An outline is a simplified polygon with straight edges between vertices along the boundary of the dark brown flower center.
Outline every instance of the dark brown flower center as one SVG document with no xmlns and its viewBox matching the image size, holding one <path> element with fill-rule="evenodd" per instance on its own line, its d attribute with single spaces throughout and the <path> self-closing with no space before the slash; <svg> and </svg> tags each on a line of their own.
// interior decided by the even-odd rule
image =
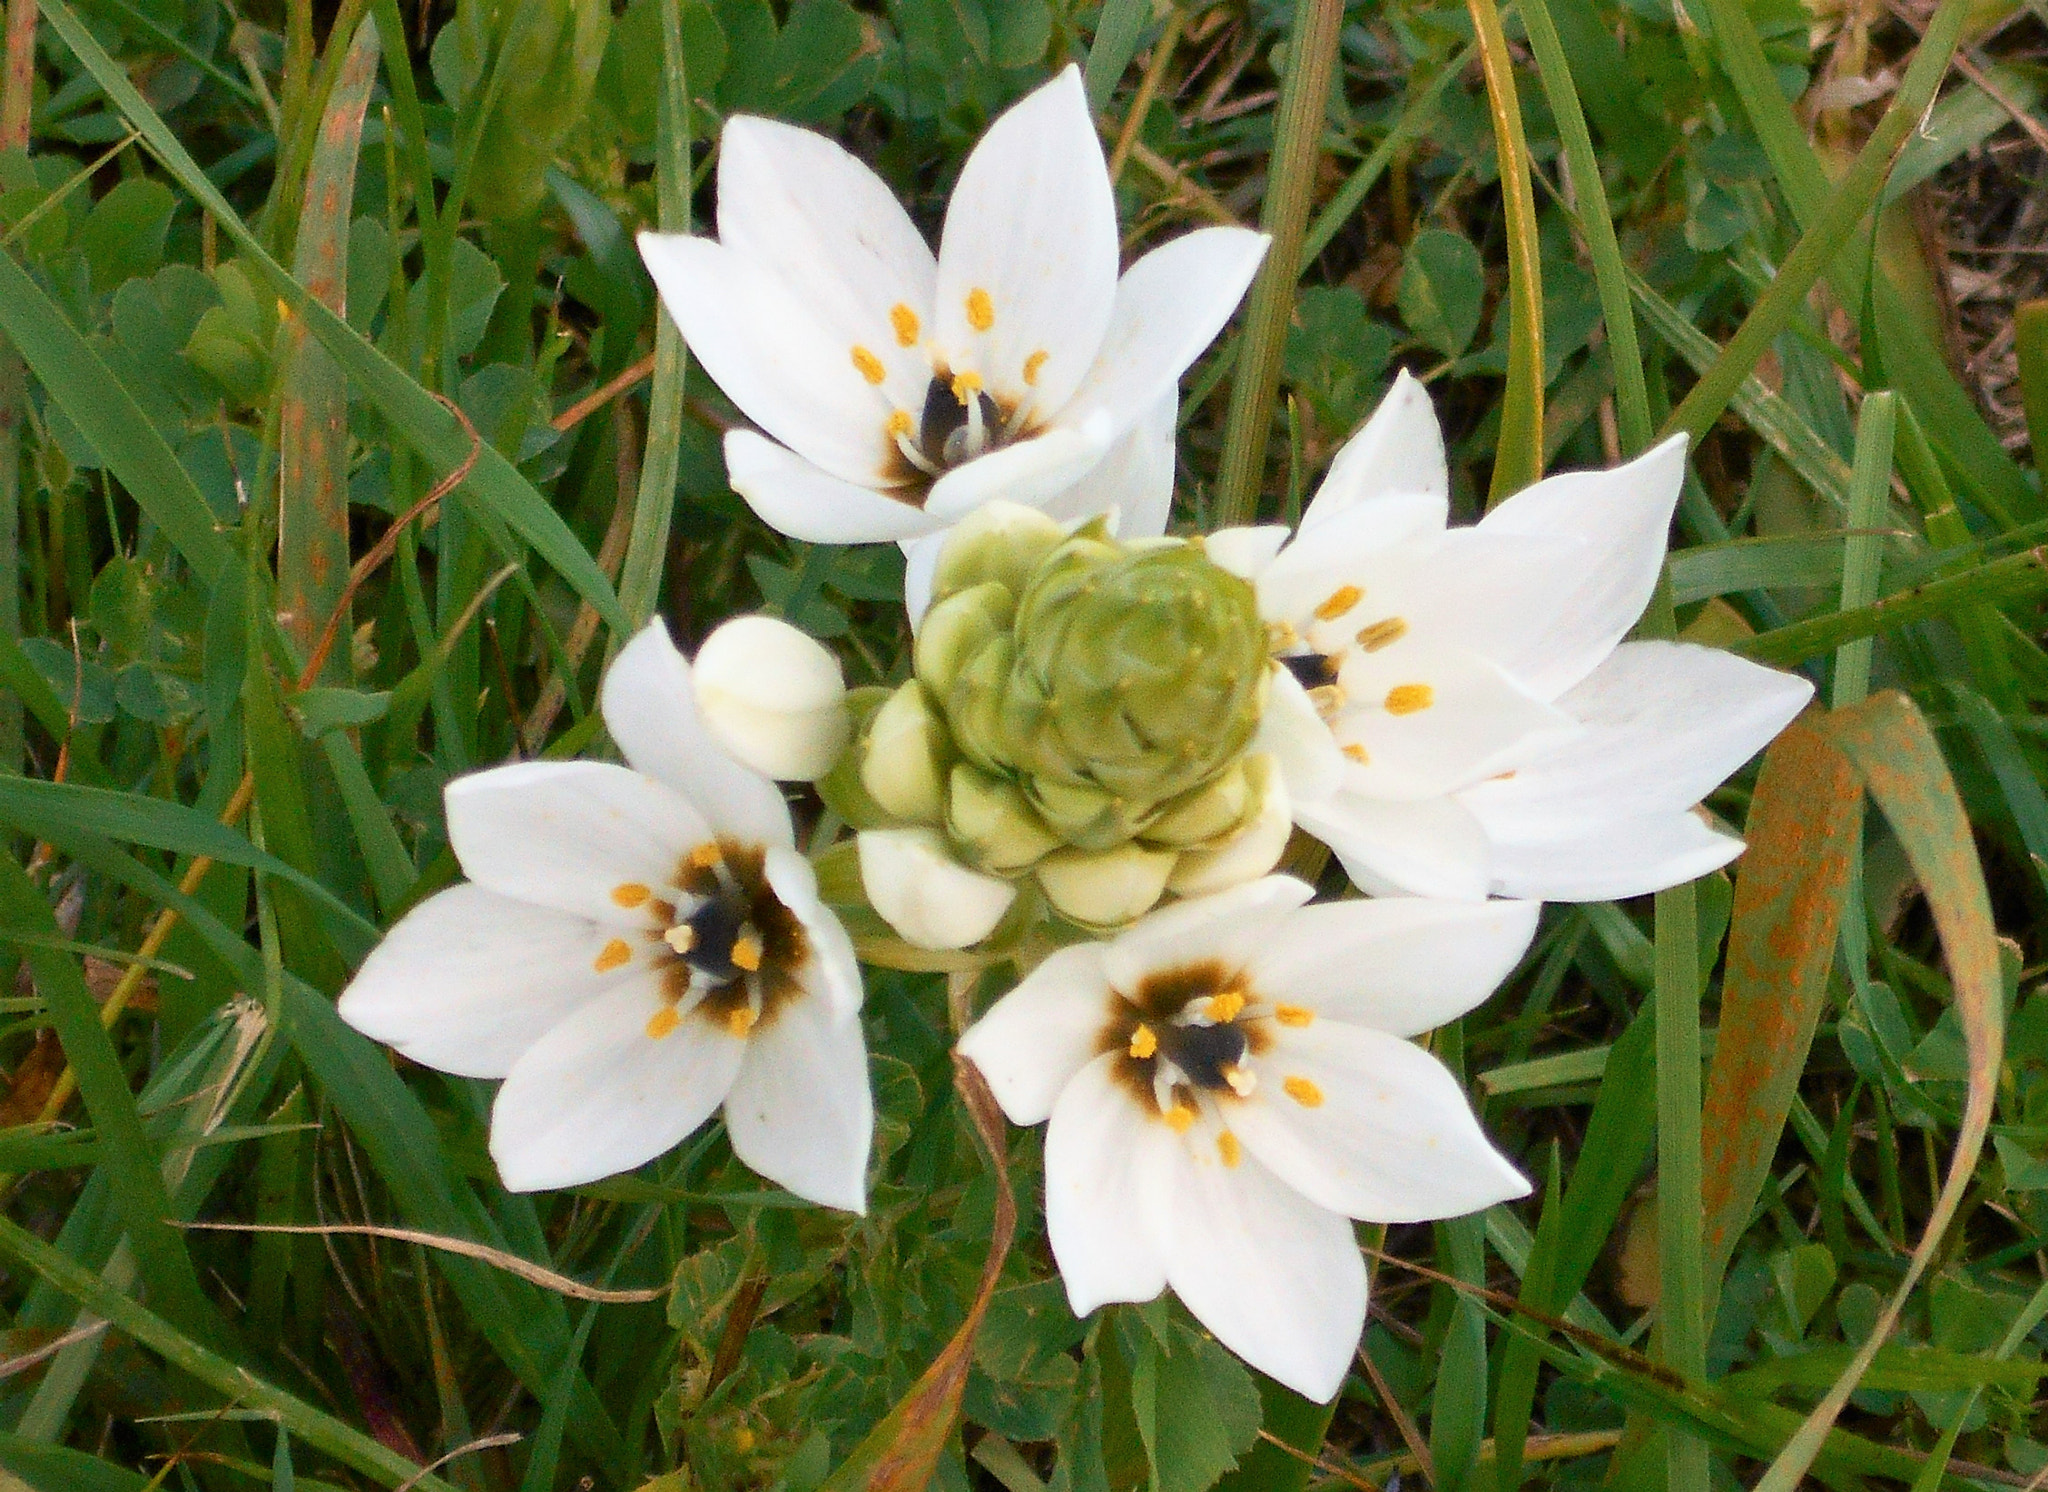
<svg viewBox="0 0 2048 1492">
<path fill-rule="evenodd" d="M 808 938 L 799 919 L 781 902 L 765 877 L 765 853 L 760 847 L 721 841 L 694 848 L 680 863 L 673 882 L 687 901 L 652 900 L 653 936 L 665 945 L 657 954 L 664 995 L 673 1009 L 699 1015 L 741 1036 L 774 1017 L 783 1006 L 803 993 L 800 974 L 809 956 Z"/>
</svg>

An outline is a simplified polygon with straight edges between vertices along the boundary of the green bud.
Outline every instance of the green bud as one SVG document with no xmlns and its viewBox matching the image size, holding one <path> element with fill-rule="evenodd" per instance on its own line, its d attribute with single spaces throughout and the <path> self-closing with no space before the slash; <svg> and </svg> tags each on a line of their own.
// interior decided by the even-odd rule
<svg viewBox="0 0 2048 1492">
<path fill-rule="evenodd" d="M 860 779 L 869 796 L 886 812 L 906 822 L 935 825 L 943 821 L 947 735 L 942 717 L 931 708 L 924 687 L 914 679 L 894 692 L 873 716 L 862 744 Z"/>
<path fill-rule="evenodd" d="M 1142 836 L 1148 843 L 1179 848 L 1215 841 L 1231 835 L 1256 814 L 1259 804 L 1243 760 L 1230 766 L 1201 787 L 1170 801 L 1161 813 L 1145 829 Z"/>
<path fill-rule="evenodd" d="M 1036 867 L 1036 878 L 1051 904 L 1068 919 L 1090 926 L 1107 928 L 1130 922 L 1151 908 L 1163 893 L 1178 856 L 1173 853 L 1147 850 L 1134 843 L 1103 852 L 1064 850 L 1049 856 Z"/>
<path fill-rule="evenodd" d="M 954 840 L 971 852 L 982 868 L 1002 875 L 1020 872 L 1060 846 L 1061 842 L 1033 810 L 1018 785 L 962 762 L 952 767 L 947 803 L 947 827 Z"/>
<path fill-rule="evenodd" d="M 1033 776 L 1024 778 L 1024 792 L 1039 815 L 1064 842 L 1085 849 L 1108 849 L 1130 838 L 1134 831 L 1125 803 L 1098 787 L 1065 783 L 1049 777 Z"/>
<path fill-rule="evenodd" d="M 914 665 L 918 678 L 942 700 L 961 670 L 984 652 L 992 641 L 1007 634 L 1015 612 L 1015 595 L 1001 582 L 987 581 L 957 592 L 933 605 L 923 619 L 915 642 Z"/>
<path fill-rule="evenodd" d="M 999 500 L 984 503 L 951 529 L 942 548 L 933 576 L 933 596 L 936 602 L 988 581 L 1001 582 L 1013 597 L 1021 592 L 1033 569 L 1068 537 L 1062 525 L 1039 510 Z"/>
</svg>

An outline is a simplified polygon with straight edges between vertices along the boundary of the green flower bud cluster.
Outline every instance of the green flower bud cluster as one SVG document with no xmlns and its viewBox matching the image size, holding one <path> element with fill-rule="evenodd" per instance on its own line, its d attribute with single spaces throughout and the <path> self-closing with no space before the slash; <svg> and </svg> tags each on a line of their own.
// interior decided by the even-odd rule
<svg viewBox="0 0 2048 1492">
<path fill-rule="evenodd" d="M 1035 510 L 994 502 L 956 527 L 937 560 L 932 603 L 918 634 L 913 677 L 875 710 L 856 748 L 861 785 L 893 821 L 941 828 L 960 860 L 990 875 L 1036 878 L 1052 905 L 1073 920 L 1103 927 L 1135 918 L 1170 889 L 1185 857 L 1210 851 L 1252 824 L 1264 801 L 1272 763 L 1248 754 L 1268 689 L 1268 647 L 1251 586 L 1208 560 L 1198 541 L 1117 542 L 1099 520 L 1073 534 Z"/>
</svg>

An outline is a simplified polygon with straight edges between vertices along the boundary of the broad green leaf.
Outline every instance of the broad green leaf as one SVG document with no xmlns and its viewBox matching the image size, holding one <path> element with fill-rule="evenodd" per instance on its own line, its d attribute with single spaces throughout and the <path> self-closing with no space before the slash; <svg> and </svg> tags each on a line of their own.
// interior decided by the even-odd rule
<svg viewBox="0 0 2048 1492">
<path fill-rule="evenodd" d="M 1477 249 L 1462 235 L 1433 227 L 1417 234 L 1408 247 L 1398 293 L 1398 304 L 1409 330 L 1441 354 L 1455 358 L 1469 345 L 1480 324 L 1485 292 L 1484 268 Z"/>
</svg>

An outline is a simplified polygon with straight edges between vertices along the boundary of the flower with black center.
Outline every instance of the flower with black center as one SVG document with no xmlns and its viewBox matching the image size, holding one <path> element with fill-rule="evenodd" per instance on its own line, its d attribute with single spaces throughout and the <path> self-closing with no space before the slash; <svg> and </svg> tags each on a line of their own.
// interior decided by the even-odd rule
<svg viewBox="0 0 2048 1492">
<path fill-rule="evenodd" d="M 1364 1325 L 1368 1282 L 1349 1219 L 1407 1223 L 1467 1214 L 1528 1192 L 1527 1182 L 1485 1139 L 1455 1077 L 1410 1038 L 1476 1007 L 1515 965 L 1535 932 L 1537 905 L 1510 901 L 1353 900 L 1308 907 L 1309 885 L 1276 875 L 1151 913 L 1112 941 L 1071 946 L 1050 956 L 960 1040 L 1013 1123 L 1049 1122 L 1045 1143 L 1047 1236 L 1077 1315 L 1111 1302 L 1149 1300 L 1168 1287 L 1227 1348 L 1301 1394 L 1326 1402 L 1339 1390 Z"/>
<path fill-rule="evenodd" d="M 951 197 L 936 257 L 885 183 L 839 145 L 818 134 L 760 118 L 733 117 L 721 131 L 716 238 L 642 233 L 639 249 L 678 328 L 711 377 L 765 434 L 734 430 L 724 444 L 731 484 L 773 528 L 805 541 L 845 543 L 911 539 L 941 530 L 995 495 L 1074 517 L 1122 504 L 1128 534 L 1162 533 L 1171 497 L 1177 380 L 1235 309 L 1266 248 L 1265 235 L 1228 227 L 1195 230 L 1146 255 L 1119 277 L 1119 239 L 1111 184 L 1077 69 L 1070 68 L 996 119 L 966 162 Z"/>
<path fill-rule="evenodd" d="M 579 1184 L 632 1168 L 670 1149 L 721 1107 L 735 1154 L 757 1172 L 808 1200 L 860 1212 L 872 1123 L 857 963 L 847 934 L 818 897 L 811 865 L 795 848 L 790 812 L 776 784 L 722 747 L 715 723 L 735 708 L 719 690 L 706 691 L 657 620 L 621 651 L 603 682 L 602 715 L 630 766 L 581 761 L 518 763 L 455 780 L 445 793 L 449 840 L 469 880 L 423 902 L 392 929 L 340 999 L 348 1023 L 422 1064 L 464 1076 L 505 1079 L 493 1106 L 490 1148 L 506 1187 L 520 1192 Z M 742 736 L 770 757 L 797 758 L 761 722 L 782 717 L 799 744 L 824 731 L 815 662 L 792 689 L 802 708 L 775 710 L 769 680 L 754 681 Z M 786 640 L 767 655 L 790 656 Z"/>
<path fill-rule="evenodd" d="M 1295 824 L 1329 844 L 1358 886 L 1372 893 L 1596 902 L 1652 892 L 1704 875 L 1740 854 L 1742 842 L 1706 825 L 1694 806 L 1777 734 L 1811 699 L 1810 683 L 1710 647 L 1663 641 L 1625 642 L 1659 580 L 1686 459 L 1682 435 L 1613 470 L 1554 475 L 1505 500 L 1472 527 L 1448 528 L 1449 486 L 1443 441 L 1423 387 L 1404 372 L 1369 422 L 1340 452 L 1292 538 L 1279 527 L 1226 530 L 1204 540 L 1209 557 L 1251 580 L 1279 667 L 1256 745 L 1279 761 Z"/>
</svg>

